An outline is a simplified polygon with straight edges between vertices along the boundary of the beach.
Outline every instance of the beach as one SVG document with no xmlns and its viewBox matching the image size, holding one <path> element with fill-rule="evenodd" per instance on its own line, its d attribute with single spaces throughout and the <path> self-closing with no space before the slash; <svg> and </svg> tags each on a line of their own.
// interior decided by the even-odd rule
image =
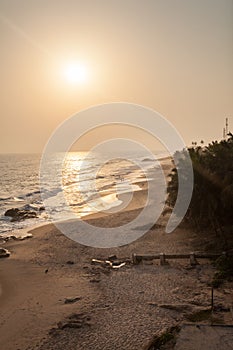
<svg viewBox="0 0 233 350">
<path fill-rule="evenodd" d="M 118 270 L 114 270 L 91 263 L 91 258 L 106 259 L 111 255 L 115 255 L 124 261 L 131 258 L 132 253 L 171 252 L 190 252 L 196 239 L 195 235 L 181 228 L 171 235 L 165 233 L 161 220 L 157 227 L 151 230 L 139 240 L 125 247 L 106 249 L 101 249 L 86 247 L 72 241 L 63 235 L 52 225 L 44 226 L 33 231 L 33 238 L 20 242 L 10 241 L 5 245 L 11 252 L 11 258 L 1 259 L 0 266 L 0 275 L 2 287 L 2 294 L 0 298 L 1 313 L 0 318 L 0 334 L 1 344 L 4 350 L 18 349 L 23 350 L 42 349 L 142 349 L 152 338 L 156 334 L 184 320 L 184 313 L 160 307 L 158 305 L 176 303 L 189 304 L 194 300 L 203 306 L 208 307 L 210 303 L 210 288 L 208 283 L 213 275 L 213 267 L 209 264 L 205 264 L 197 269 L 189 270 L 189 261 L 183 262 L 173 262 L 167 266 L 161 266 L 157 264 L 127 265 Z M 69 326 L 62 328 L 61 324 L 69 324 L 73 316 L 77 319 L 79 327 L 75 328 Z M 135 215 L 135 213 L 128 212 L 120 215 L 115 214 L 115 220 L 124 220 L 124 215 Z M 96 224 L 101 224 L 101 218 L 94 219 Z M 223 294 L 219 293 L 219 300 L 223 299 Z"/>
<path fill-rule="evenodd" d="M 3 245 L 11 252 L 10 258 L 0 259 L 0 277 L 2 292 L 0 296 L 0 329 L 1 349 L 12 350 L 83 349 L 109 350 L 113 349 L 126 350 L 147 349 L 154 336 L 187 320 L 187 316 L 197 308 L 210 308 L 210 283 L 215 270 L 208 260 L 191 269 L 188 260 L 173 260 L 166 265 L 160 266 L 158 261 L 144 262 L 138 265 L 132 264 L 132 254 L 171 253 L 189 253 L 202 247 L 198 235 L 183 225 L 170 234 L 165 233 L 165 228 L 169 215 L 164 213 L 153 227 L 139 239 L 129 244 L 114 248 L 97 248 L 85 246 L 71 240 L 64 235 L 52 224 L 41 226 L 31 231 L 32 237 L 22 241 L 10 240 Z M 94 214 L 85 218 L 89 224 L 99 227 L 117 227 L 134 219 L 141 211 L 140 203 L 144 204 L 147 188 L 135 192 L 133 201 L 128 207 L 118 213 L 108 215 Z M 227 287 L 223 291 L 218 291 L 215 297 L 218 303 L 226 303 Z M 114 269 L 103 262 L 116 259 L 123 263 L 122 267 Z M 93 263 L 92 259 L 96 259 L 104 263 Z M 165 165 L 167 173 L 171 166 Z"/>
</svg>

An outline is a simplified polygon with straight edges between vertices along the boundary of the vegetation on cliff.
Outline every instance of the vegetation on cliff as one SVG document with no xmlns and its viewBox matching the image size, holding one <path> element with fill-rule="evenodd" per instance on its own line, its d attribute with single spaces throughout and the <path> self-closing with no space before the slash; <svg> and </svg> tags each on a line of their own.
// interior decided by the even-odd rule
<svg viewBox="0 0 233 350">
<path fill-rule="evenodd" d="M 188 152 L 192 161 L 194 176 L 194 184 L 192 198 L 186 214 L 185 219 L 190 225 L 194 226 L 197 230 L 202 232 L 206 230 L 214 231 L 220 240 L 227 249 L 233 248 L 229 246 L 233 230 L 233 135 L 230 133 L 226 139 L 219 142 L 215 141 L 207 146 L 199 146 L 195 143 L 192 147 L 188 148 Z M 170 181 L 168 185 L 168 193 L 167 204 L 174 207 L 177 198 L 178 186 L 178 175 L 177 168 L 174 168 L 170 175 Z M 180 175 L 185 178 L 186 172 L 187 152 L 178 152 L 174 155 L 178 158 L 178 167 Z"/>
</svg>

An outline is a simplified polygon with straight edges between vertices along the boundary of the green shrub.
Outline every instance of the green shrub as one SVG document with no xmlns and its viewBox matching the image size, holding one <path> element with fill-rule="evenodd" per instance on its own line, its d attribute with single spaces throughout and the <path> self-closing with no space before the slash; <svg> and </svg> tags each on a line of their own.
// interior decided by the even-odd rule
<svg viewBox="0 0 233 350">
<path fill-rule="evenodd" d="M 224 240 L 224 227 L 228 226 L 233 227 L 233 139 L 233 135 L 229 134 L 228 140 L 217 141 L 213 142 L 206 147 L 195 146 L 187 149 L 192 162 L 194 175 L 194 185 L 192 197 L 185 219 L 191 224 L 200 230 L 212 228 L 216 233 L 221 234 Z M 175 167 L 170 174 L 170 181 L 168 185 L 168 193 L 167 204 L 174 207 L 177 198 L 178 188 L 178 177 L 177 170 Z M 187 151 L 183 152 L 178 152 L 174 155 L 178 161 L 178 166 L 179 172 L 185 180 L 186 174 Z"/>
</svg>

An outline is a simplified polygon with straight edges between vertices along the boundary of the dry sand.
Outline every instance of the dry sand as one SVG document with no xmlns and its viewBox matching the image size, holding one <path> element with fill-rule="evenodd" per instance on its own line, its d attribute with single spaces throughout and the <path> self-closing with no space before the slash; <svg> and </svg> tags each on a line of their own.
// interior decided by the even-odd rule
<svg viewBox="0 0 233 350">
<path fill-rule="evenodd" d="M 154 335 L 171 326 L 185 320 L 185 312 L 161 307 L 163 304 L 190 305 L 208 307 L 210 303 L 210 289 L 208 285 L 214 273 L 213 268 L 207 261 L 191 270 L 188 261 L 172 261 L 166 266 L 159 266 L 157 262 L 138 265 L 128 264 L 118 270 L 91 264 L 91 258 L 106 259 L 113 254 L 125 261 L 131 259 L 132 253 L 168 253 L 189 252 L 194 250 L 198 241 L 196 234 L 180 226 L 172 235 L 164 232 L 167 216 L 162 216 L 156 225 L 140 239 L 128 245 L 117 248 L 101 249 L 83 246 L 69 239 L 61 233 L 51 224 L 32 230 L 33 237 L 25 241 L 9 241 L 3 246 L 11 252 L 11 257 L 0 260 L 0 283 L 2 287 L 0 298 L 0 350 L 7 350 L 80 350 L 113 350 L 132 350 L 143 349 Z M 110 216 L 89 218 L 92 224 L 98 226 L 117 226 L 136 216 L 140 211 L 139 206 L 136 210 L 132 208 Z M 229 290 L 225 287 L 224 291 L 217 292 L 216 302 L 223 302 Z M 146 189 L 137 194 L 136 202 L 142 204 Z M 66 298 L 77 298 L 73 303 L 65 302 Z"/>
</svg>

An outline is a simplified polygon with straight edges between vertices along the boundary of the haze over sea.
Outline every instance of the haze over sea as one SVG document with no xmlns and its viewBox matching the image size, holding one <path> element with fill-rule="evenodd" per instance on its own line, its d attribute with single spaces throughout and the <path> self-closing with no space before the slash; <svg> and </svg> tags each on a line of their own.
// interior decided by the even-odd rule
<svg viewBox="0 0 233 350">
<path fill-rule="evenodd" d="M 141 188 L 138 184 L 145 180 L 145 176 L 150 176 L 150 170 L 156 167 L 155 159 L 144 154 L 135 154 L 132 152 L 125 153 L 125 158 L 118 158 L 116 154 L 107 155 L 87 152 L 71 152 L 66 154 L 62 177 L 62 187 L 57 188 L 57 182 L 50 178 L 49 194 L 46 205 L 51 205 L 54 217 L 58 220 L 64 220 L 69 219 L 70 211 L 65 211 L 61 199 L 63 190 L 69 207 L 79 218 L 97 211 L 109 209 L 117 206 L 121 204 L 117 196 L 116 189 L 118 193 L 125 193 L 140 190 Z M 41 223 L 51 221 L 49 214 L 44 210 L 41 195 L 41 190 L 46 190 L 40 188 L 39 174 L 41 154 L 0 154 L 0 234 L 8 234 L 13 230 L 23 229 Z M 37 217 L 20 221 L 16 221 L 12 222 L 10 217 L 4 215 L 6 210 L 16 208 L 37 211 Z M 55 167 L 61 154 L 56 154 L 53 159 L 50 166 Z M 158 151 L 155 158 L 162 158 L 168 155 Z"/>
</svg>

